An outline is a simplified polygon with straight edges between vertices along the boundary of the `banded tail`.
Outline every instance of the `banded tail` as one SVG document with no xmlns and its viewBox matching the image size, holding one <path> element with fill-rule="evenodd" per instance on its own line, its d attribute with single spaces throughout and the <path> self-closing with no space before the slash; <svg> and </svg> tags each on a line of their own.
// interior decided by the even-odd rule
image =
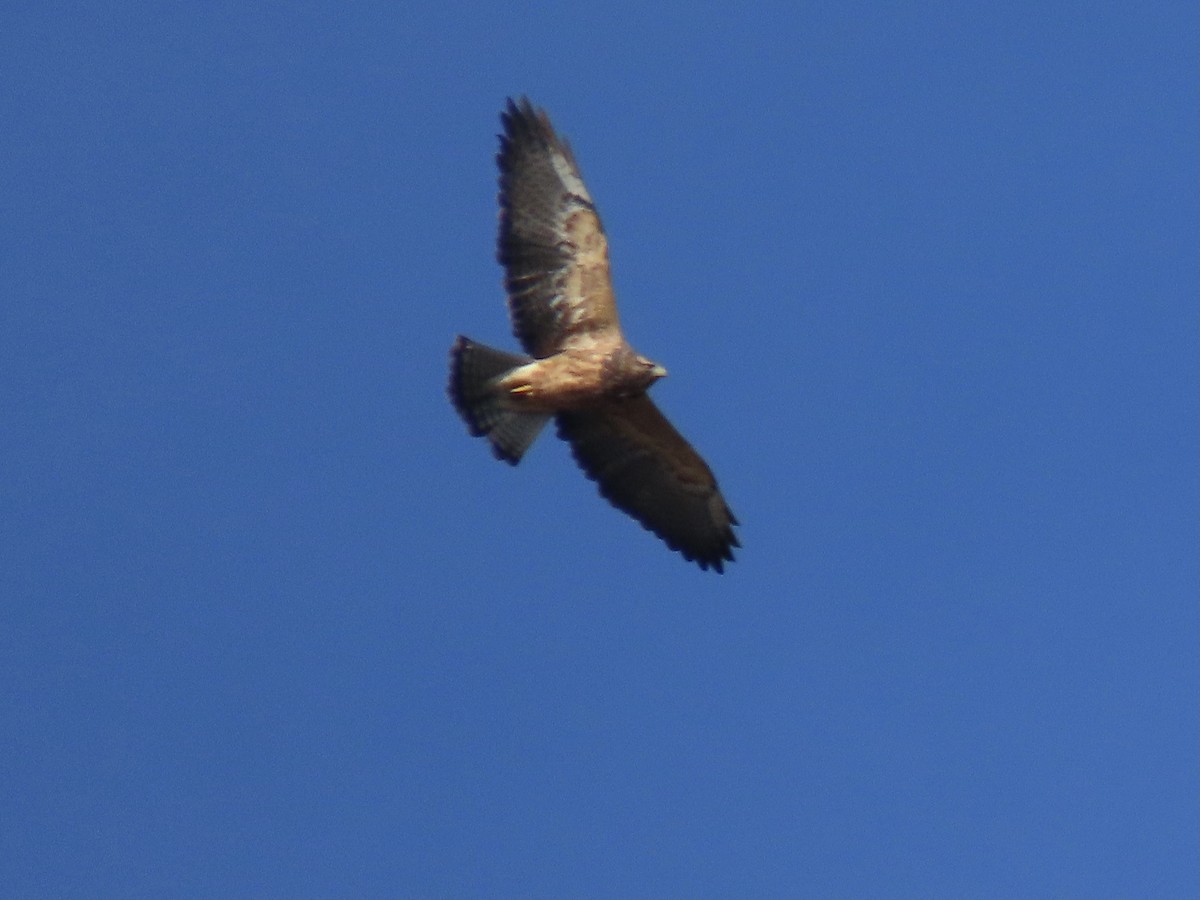
<svg viewBox="0 0 1200 900">
<path fill-rule="evenodd" d="M 524 412 L 505 406 L 502 394 L 494 390 L 494 381 L 516 367 L 532 362 L 529 357 L 501 351 L 459 336 L 451 348 L 451 370 L 448 394 L 454 406 L 473 436 L 487 436 L 496 457 L 513 465 L 517 464 L 550 418 L 549 414 Z"/>
</svg>

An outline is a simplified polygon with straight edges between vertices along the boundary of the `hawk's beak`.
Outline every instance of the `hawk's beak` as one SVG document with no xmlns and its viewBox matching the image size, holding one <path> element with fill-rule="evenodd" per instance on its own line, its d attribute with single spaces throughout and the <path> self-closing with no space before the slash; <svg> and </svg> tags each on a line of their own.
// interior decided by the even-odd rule
<svg viewBox="0 0 1200 900">
<path fill-rule="evenodd" d="M 652 370 L 652 375 L 657 379 L 663 378 L 667 376 L 667 370 L 662 366 L 656 364 Z"/>
</svg>

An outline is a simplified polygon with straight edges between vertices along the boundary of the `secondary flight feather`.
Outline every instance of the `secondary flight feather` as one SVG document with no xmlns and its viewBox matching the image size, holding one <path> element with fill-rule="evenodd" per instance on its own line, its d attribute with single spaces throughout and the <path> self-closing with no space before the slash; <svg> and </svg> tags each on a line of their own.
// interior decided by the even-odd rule
<svg viewBox="0 0 1200 900">
<path fill-rule="evenodd" d="M 487 437 L 496 456 L 515 466 L 551 417 L 584 473 L 597 484 L 602 495 L 688 559 L 720 573 L 739 543 L 733 529 L 737 522 L 706 463 L 649 399 L 647 391 L 667 370 L 635 352 L 621 332 L 613 293 L 605 232 L 567 141 L 556 134 L 546 114 L 523 99 L 517 104 L 510 99 L 501 117 L 498 259 L 503 266 L 513 331 L 528 355 L 504 352 L 459 336 L 451 349 L 450 398 L 472 435 Z"/>
</svg>

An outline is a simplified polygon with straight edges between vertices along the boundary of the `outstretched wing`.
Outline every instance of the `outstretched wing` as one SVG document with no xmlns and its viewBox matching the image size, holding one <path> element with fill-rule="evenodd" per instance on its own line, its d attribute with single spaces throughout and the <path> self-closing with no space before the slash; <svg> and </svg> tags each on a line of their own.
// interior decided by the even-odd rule
<svg viewBox="0 0 1200 900">
<path fill-rule="evenodd" d="M 740 546 L 732 527 L 738 523 L 720 492 L 711 470 L 646 395 L 615 401 L 585 411 L 560 413 L 556 416 L 559 435 L 571 444 L 574 456 L 588 477 L 597 481 L 601 495 L 664 540 L 668 546 L 702 566 L 722 573 L 724 562 L 734 560 L 732 548 Z"/>
<path fill-rule="evenodd" d="M 504 129 L 497 158 L 500 172 L 500 218 L 498 257 L 506 271 L 505 283 L 514 332 L 528 353 L 540 359 L 571 345 L 598 339 L 621 340 L 610 275 L 606 239 L 598 216 L 567 143 L 555 133 L 544 111 L 534 109 L 525 97 L 517 104 L 510 99 L 501 117 Z"/>
</svg>

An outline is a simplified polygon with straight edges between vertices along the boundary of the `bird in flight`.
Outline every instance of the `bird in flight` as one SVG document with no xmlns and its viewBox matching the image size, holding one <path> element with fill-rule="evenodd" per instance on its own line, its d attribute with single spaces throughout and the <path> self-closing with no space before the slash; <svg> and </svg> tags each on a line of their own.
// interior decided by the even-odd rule
<svg viewBox="0 0 1200 900">
<path fill-rule="evenodd" d="M 452 347 L 449 397 L 473 436 L 486 436 L 496 457 L 515 466 L 551 417 L 584 473 L 598 484 L 600 494 L 699 567 L 722 572 L 739 543 L 732 526 L 738 524 L 707 464 L 656 407 L 646 392 L 667 370 L 634 351 L 619 327 L 604 230 L 567 141 L 555 133 L 547 115 L 524 98 L 515 104 L 510 98 L 501 117 L 498 261 L 503 265 L 513 331 L 528 355 L 504 352 L 459 336 Z"/>
</svg>

